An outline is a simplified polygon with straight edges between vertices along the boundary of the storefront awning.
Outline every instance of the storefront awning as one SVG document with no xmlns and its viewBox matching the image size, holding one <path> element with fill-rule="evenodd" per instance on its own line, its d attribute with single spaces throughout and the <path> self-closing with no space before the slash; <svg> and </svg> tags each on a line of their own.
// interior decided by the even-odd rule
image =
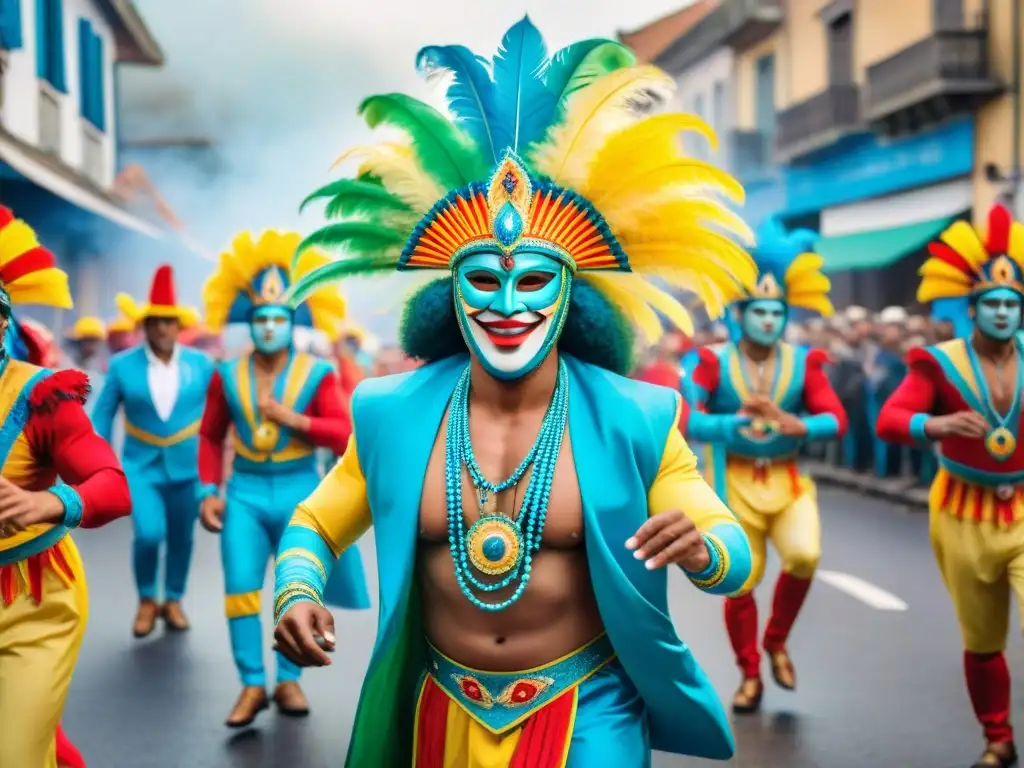
<svg viewBox="0 0 1024 768">
<path fill-rule="evenodd" d="M 909 254 L 919 250 L 938 235 L 958 217 L 951 216 L 885 229 L 880 229 L 818 239 L 815 249 L 825 260 L 823 271 L 827 273 L 851 270 L 866 270 L 889 266 Z"/>
</svg>

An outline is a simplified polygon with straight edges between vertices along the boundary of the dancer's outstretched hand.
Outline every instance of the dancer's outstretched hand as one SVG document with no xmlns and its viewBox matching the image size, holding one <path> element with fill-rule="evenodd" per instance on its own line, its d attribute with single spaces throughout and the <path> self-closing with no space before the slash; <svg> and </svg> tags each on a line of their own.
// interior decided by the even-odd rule
<svg viewBox="0 0 1024 768">
<path fill-rule="evenodd" d="M 290 607 L 281 618 L 275 630 L 276 649 L 290 660 L 302 667 L 331 665 L 331 660 L 327 653 L 333 651 L 336 643 L 334 621 L 331 614 L 325 607 L 308 600 L 303 600 Z"/>
<path fill-rule="evenodd" d="M 637 559 L 644 560 L 648 569 L 660 568 L 670 564 L 678 564 L 691 573 L 701 573 L 710 565 L 710 555 L 703 537 L 692 521 L 680 510 L 660 513 L 649 518 L 626 543 L 627 549 L 634 551 L 634 555 Z"/>
</svg>

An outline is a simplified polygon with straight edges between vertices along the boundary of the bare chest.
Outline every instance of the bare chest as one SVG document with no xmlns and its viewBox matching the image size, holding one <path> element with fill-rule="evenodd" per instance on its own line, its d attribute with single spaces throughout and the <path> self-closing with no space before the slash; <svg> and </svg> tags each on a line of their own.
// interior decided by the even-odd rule
<svg viewBox="0 0 1024 768">
<path fill-rule="evenodd" d="M 1019 360 L 1015 355 L 1003 363 L 999 364 L 985 357 L 980 360 L 980 370 L 984 381 L 983 385 L 988 394 L 990 404 L 1001 415 L 1006 415 L 1012 407 L 1016 394 Z"/>
<path fill-rule="evenodd" d="M 583 541 L 583 521 L 581 499 L 568 431 L 566 431 L 555 466 L 550 489 L 542 541 L 547 548 L 568 549 L 578 547 Z M 540 424 L 520 423 L 478 425 L 471 422 L 474 454 L 483 476 L 493 483 L 499 483 L 512 475 L 532 447 Z M 435 442 L 425 477 L 419 517 L 419 537 L 425 543 L 445 544 L 448 540 L 448 518 L 445 459 L 447 429 L 445 420 Z M 499 494 L 484 508 L 467 470 L 463 465 L 461 476 L 463 519 L 469 527 L 484 514 L 497 512 L 515 518 L 520 515 L 524 496 L 532 479 L 532 471 L 528 470 L 516 485 Z"/>
</svg>

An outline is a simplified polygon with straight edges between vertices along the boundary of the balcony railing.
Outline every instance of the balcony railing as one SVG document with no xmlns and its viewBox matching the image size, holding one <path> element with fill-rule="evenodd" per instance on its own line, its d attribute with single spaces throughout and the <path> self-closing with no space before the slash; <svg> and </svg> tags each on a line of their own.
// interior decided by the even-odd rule
<svg viewBox="0 0 1024 768">
<path fill-rule="evenodd" d="M 93 126 L 83 119 L 81 123 L 83 154 L 82 173 L 94 184 L 100 187 L 106 187 L 104 153 L 104 148 L 102 138 Z"/>
<path fill-rule="evenodd" d="M 999 93 L 1003 87 L 990 73 L 988 59 L 988 31 L 984 29 L 937 31 L 930 36 L 867 68 L 867 82 L 864 107 L 866 119 L 884 130 L 891 129 L 897 124 L 914 124 L 976 109 L 983 101 Z"/>
<path fill-rule="evenodd" d="M 675 40 L 656 60 L 657 64 L 670 72 L 676 73 L 684 71 L 722 46 L 748 47 L 761 41 L 780 25 L 783 17 L 782 0 L 723 0 L 717 7 L 687 32 Z"/>
<path fill-rule="evenodd" d="M 776 142 L 776 150 L 780 160 L 788 162 L 820 149 L 857 130 L 861 121 L 860 95 L 858 87 L 854 84 L 834 85 L 804 101 L 797 104 L 778 114 L 778 130 Z"/>
<path fill-rule="evenodd" d="M 39 133 L 38 149 L 59 158 L 61 154 L 62 142 L 61 107 L 62 105 L 60 95 L 46 82 L 40 79 L 39 84 L 38 111 Z"/>
</svg>

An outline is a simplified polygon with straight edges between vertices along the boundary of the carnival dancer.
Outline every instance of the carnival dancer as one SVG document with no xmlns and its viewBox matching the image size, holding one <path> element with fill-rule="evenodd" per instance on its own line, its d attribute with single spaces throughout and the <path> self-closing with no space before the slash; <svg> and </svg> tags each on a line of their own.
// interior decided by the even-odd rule
<svg viewBox="0 0 1024 768">
<path fill-rule="evenodd" d="M 137 343 L 138 325 L 135 320 L 121 314 L 106 325 L 106 338 L 108 349 L 111 355 L 127 350 Z"/>
<path fill-rule="evenodd" d="M 748 254 L 704 221 L 741 233 L 745 226 L 701 188 L 743 192 L 726 173 L 680 155 L 679 131 L 711 132 L 700 120 L 682 115 L 645 116 L 633 107 L 652 93 L 669 96 L 673 80 L 655 67 L 635 66 L 628 48 L 595 39 L 564 48 L 549 61 L 540 34 L 525 17 L 508 31 L 492 64 L 459 46 L 428 47 L 418 57 L 422 66 L 455 71 L 449 98 L 455 125 L 424 103 L 400 94 L 370 97 L 361 109 L 370 124 L 405 128 L 409 142 L 362 148 L 358 179 L 338 181 L 313 194 L 343 218 L 308 237 L 306 244 L 332 244 L 346 255 L 291 287 L 291 302 L 337 276 L 431 269 L 443 274 L 408 299 L 401 334 L 404 352 L 429 363 L 408 374 L 365 380 L 353 397 L 354 435 L 343 458 L 291 520 L 277 565 L 277 643 L 300 664 L 326 665 L 335 642 L 332 619 L 320 599 L 329 562 L 374 524 L 381 605 L 377 644 L 362 691 L 347 766 L 650 766 L 651 748 L 726 760 L 735 751 L 728 720 L 705 674 L 675 632 L 667 607 L 665 566 L 677 564 L 702 591 L 730 594 L 747 581 L 750 549 L 740 526 L 697 473 L 695 459 L 677 428 L 679 394 L 629 379 L 635 321 L 656 342 L 662 327 L 653 306 L 691 330 L 684 308 L 645 278 L 656 274 L 677 286 L 690 270 L 705 297 L 734 297 L 755 275 Z"/>
<path fill-rule="evenodd" d="M 181 603 L 186 590 L 198 509 L 198 434 L 213 363 L 205 354 L 177 343 L 178 331 L 196 320 L 196 311 L 178 304 L 172 267 L 162 264 L 154 274 L 147 304 L 139 308 L 123 293 L 116 298 L 123 312 L 144 327 L 144 342 L 112 358 L 104 385 L 93 407 L 92 419 L 98 433 L 111 442 L 118 410 L 124 410 L 124 432 L 123 459 L 133 498 L 133 567 L 139 602 L 132 630 L 137 639 L 151 635 L 160 617 L 170 631 L 186 631 L 190 626 Z M 157 582 L 162 545 L 166 544 L 162 595 Z"/>
<path fill-rule="evenodd" d="M 327 256 L 308 252 L 293 271 L 290 263 L 302 236 L 295 233 L 268 231 L 255 240 L 248 231 L 237 236 L 203 289 L 207 326 L 218 331 L 228 323 L 248 323 L 255 352 L 222 363 L 211 380 L 201 433 L 202 523 L 220 534 L 226 596 L 225 602 L 234 659 L 244 688 L 225 723 L 230 727 L 247 727 L 268 704 L 259 601 L 268 561 L 278 553 L 280 539 L 295 508 L 321 481 L 315 449 L 323 446 L 341 455 L 349 438 L 352 426 L 331 364 L 293 349 L 293 330 L 297 327 L 313 328 L 333 335 L 346 310 L 336 290 L 323 290 L 294 306 L 283 303 L 283 295 L 292 280 L 329 261 Z M 332 603 L 347 609 L 369 609 L 370 603 L 359 552 L 353 548 L 342 557 L 330 589 Z M 309 704 L 299 685 L 300 668 L 278 655 L 274 701 L 282 714 L 299 717 L 308 714 Z M 219 495 L 224 478 L 224 446 L 229 426 L 233 428 L 234 459 L 224 498 Z"/>
<path fill-rule="evenodd" d="M 0 433 L 0 649 L 0 718 L 5 724 L 0 746 L 0 766 L 84 766 L 80 756 L 59 730 L 60 717 L 85 628 L 89 604 L 81 560 L 68 531 L 78 527 L 98 527 L 131 511 L 126 479 L 108 445 L 94 433 L 82 407 L 89 390 L 88 377 L 75 370 L 54 372 L 17 359 L 5 347 L 0 356 L 0 405 L 4 426 Z M 33 230 L 4 207 L 0 210 L 0 333 L 6 334 L 12 319 L 12 304 L 39 303 L 66 309 L 72 306 L 66 274 L 56 267 L 54 256 L 40 245 Z"/>
<path fill-rule="evenodd" d="M 907 356 L 908 374 L 881 409 L 876 429 L 882 440 L 916 446 L 937 445 L 939 468 L 929 494 L 931 542 L 938 564 L 953 604 L 964 642 L 964 668 L 970 701 L 988 744 L 974 768 L 1014 766 L 1017 757 L 1010 720 L 1010 674 L 1004 654 L 1009 622 L 1010 591 L 1024 607 L 1024 451 L 1020 447 L 1024 369 L 1021 340 L 1016 339 L 1024 303 L 1024 228 L 1003 205 L 995 205 L 988 214 L 987 232 L 977 231 L 962 220 L 953 224 L 929 247 L 930 257 L 920 269 L 921 279 L 917 297 L 921 303 L 960 298 L 973 324 L 971 336 L 911 350 Z"/>
<path fill-rule="evenodd" d="M 773 679 L 782 689 L 795 690 L 796 672 L 785 645 L 808 592 L 821 554 L 820 527 L 815 484 L 799 471 L 796 460 L 800 447 L 809 441 L 835 439 L 844 435 L 848 419 L 823 369 L 828 360 L 825 351 L 798 348 L 781 341 L 792 306 L 812 310 L 826 316 L 834 312 L 828 296 L 829 280 L 820 273 L 823 258 L 809 251 L 816 234 L 802 229 L 788 234 L 778 220 L 772 217 L 759 230 L 753 255 L 759 269 L 756 287 L 733 307 L 739 340 L 700 349 L 698 363 L 685 385 L 691 409 L 687 430 L 689 438 L 709 445 L 704 475 L 738 518 L 749 539 L 753 558 L 752 573 L 740 593 L 725 600 L 725 623 L 743 680 L 731 703 L 738 714 L 758 711 L 763 694 L 757 608 L 753 592 L 763 577 L 769 539 L 779 554 L 782 570 L 776 585 L 762 644 L 770 660 Z"/>
</svg>

